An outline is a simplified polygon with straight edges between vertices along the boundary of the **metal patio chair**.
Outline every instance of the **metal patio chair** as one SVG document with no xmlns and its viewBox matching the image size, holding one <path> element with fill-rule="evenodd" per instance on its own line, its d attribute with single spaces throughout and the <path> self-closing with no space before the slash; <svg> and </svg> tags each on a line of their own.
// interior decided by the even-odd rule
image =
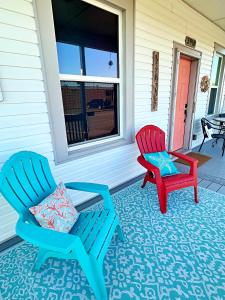
<svg viewBox="0 0 225 300">
<path fill-rule="evenodd" d="M 217 124 L 214 123 L 205 118 L 202 118 L 201 120 L 201 124 L 203 135 L 203 139 L 198 151 L 199 152 L 200 152 L 204 143 L 206 138 L 211 138 L 215 140 L 212 143 L 212 147 L 214 147 L 218 140 L 219 139 L 223 139 L 222 152 L 222 156 L 224 155 L 225 147 L 225 127 L 221 125 Z M 217 130 L 219 132 L 215 133 L 213 132 L 213 130 Z"/>
<path fill-rule="evenodd" d="M 75 182 L 66 183 L 65 185 L 68 189 L 84 191 L 100 194 L 104 200 L 104 209 L 97 211 L 82 212 L 70 233 L 64 233 L 55 231 L 41 227 L 30 212 L 29 207 L 36 205 L 54 191 L 57 185 L 51 173 L 47 158 L 36 153 L 23 151 L 15 154 L 4 164 L 0 174 L 0 192 L 19 215 L 19 219 L 16 225 L 16 233 L 22 238 L 39 248 L 36 264 L 36 270 L 38 270 L 48 257 L 54 257 L 68 259 L 77 259 L 79 262 L 97 299 L 107 299 L 107 293 L 104 279 L 103 268 L 103 261 L 108 248 L 115 231 L 117 228 L 120 239 L 123 240 L 123 234 L 119 223 L 119 219 L 115 212 L 109 191 L 107 186 L 98 184 Z"/>
</svg>

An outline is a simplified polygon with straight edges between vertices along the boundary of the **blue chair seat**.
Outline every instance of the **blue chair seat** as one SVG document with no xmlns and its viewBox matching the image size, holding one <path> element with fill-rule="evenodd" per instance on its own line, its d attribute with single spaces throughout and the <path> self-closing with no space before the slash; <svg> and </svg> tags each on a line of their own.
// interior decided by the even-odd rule
<svg viewBox="0 0 225 300">
<path fill-rule="evenodd" d="M 88 254 L 92 255 L 95 259 L 100 260 L 104 257 L 104 251 L 105 247 L 109 244 L 106 242 L 110 241 L 113 234 L 117 225 L 117 216 L 114 211 L 108 209 L 104 209 L 100 211 L 90 211 L 81 213 L 77 221 L 72 229 L 70 233 L 79 236 Z"/>
</svg>

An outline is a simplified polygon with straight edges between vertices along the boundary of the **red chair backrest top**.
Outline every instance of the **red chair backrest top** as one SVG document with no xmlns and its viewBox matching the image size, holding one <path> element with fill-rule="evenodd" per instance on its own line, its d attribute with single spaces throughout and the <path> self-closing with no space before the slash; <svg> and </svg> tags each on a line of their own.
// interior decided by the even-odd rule
<svg viewBox="0 0 225 300">
<path fill-rule="evenodd" d="M 136 135 L 136 140 L 141 154 L 148 153 L 164 151 L 166 150 L 165 141 L 165 132 L 158 127 L 153 125 L 147 125 L 140 129 Z"/>
</svg>

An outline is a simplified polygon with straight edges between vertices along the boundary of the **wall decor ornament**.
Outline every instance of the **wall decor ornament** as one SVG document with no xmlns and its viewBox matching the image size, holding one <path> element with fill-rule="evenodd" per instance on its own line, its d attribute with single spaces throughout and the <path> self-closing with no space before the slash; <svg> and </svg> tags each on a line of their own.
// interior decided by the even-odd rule
<svg viewBox="0 0 225 300">
<path fill-rule="evenodd" d="M 210 84 L 210 80 L 208 76 L 209 75 L 204 75 L 206 76 L 203 76 L 201 80 L 200 85 L 201 92 L 205 92 L 204 93 L 208 91 Z"/>
<path fill-rule="evenodd" d="M 151 111 L 157 111 L 158 109 L 158 90 L 159 72 L 159 52 L 155 51 L 153 51 L 152 60 L 152 87 L 151 104 Z"/>
</svg>

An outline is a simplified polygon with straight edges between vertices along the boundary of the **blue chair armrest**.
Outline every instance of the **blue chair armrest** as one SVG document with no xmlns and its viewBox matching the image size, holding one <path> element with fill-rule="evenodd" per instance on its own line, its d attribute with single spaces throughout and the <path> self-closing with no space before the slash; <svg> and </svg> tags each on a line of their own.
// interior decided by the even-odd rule
<svg viewBox="0 0 225 300">
<path fill-rule="evenodd" d="M 66 254 L 78 247 L 83 247 L 83 244 L 78 236 L 67 233 L 58 232 L 56 231 L 41 227 L 37 225 L 31 224 L 24 221 L 21 217 L 16 224 L 16 232 L 20 237 L 29 242 L 41 248 L 47 249 L 53 251 L 64 253 Z"/>
<path fill-rule="evenodd" d="M 70 183 L 65 183 L 65 187 L 69 189 L 82 191 L 94 193 L 99 194 L 103 197 L 104 205 L 105 208 L 108 209 L 114 210 L 113 202 L 112 201 L 108 186 L 107 185 L 91 183 L 81 182 L 68 182 Z"/>
</svg>

